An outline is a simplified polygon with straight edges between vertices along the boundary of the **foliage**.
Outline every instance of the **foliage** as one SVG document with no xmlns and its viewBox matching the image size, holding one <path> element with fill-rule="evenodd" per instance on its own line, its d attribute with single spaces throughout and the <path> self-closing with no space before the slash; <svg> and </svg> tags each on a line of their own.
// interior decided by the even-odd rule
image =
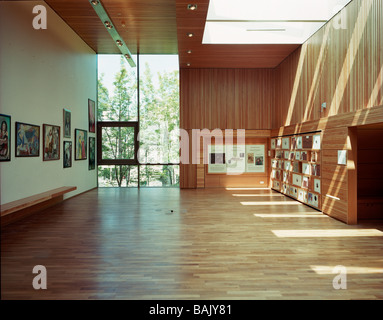
<svg viewBox="0 0 383 320">
<path fill-rule="evenodd" d="M 179 141 L 178 137 L 179 119 L 179 86 L 178 71 L 158 73 L 157 78 L 153 77 L 149 66 L 147 63 L 139 83 L 140 109 L 140 127 L 139 138 L 140 142 L 139 159 L 140 163 L 151 164 L 179 163 Z M 104 79 L 102 74 L 98 82 L 98 121 L 138 121 L 138 95 L 137 76 L 135 70 L 131 68 L 127 69 L 125 60 L 121 57 L 120 64 L 120 69 L 116 74 L 113 84 L 114 92 L 110 94 L 104 84 Z M 104 159 L 134 159 L 134 131 L 130 128 L 104 128 L 102 135 L 102 151 Z M 118 165 L 111 168 L 100 168 L 99 173 L 99 178 L 104 181 L 104 185 L 116 186 L 120 187 L 124 185 L 128 186 L 137 185 L 138 173 L 137 167 Z M 159 166 L 143 165 L 140 170 L 141 185 L 151 185 L 158 180 L 163 186 L 178 185 L 176 171 L 179 167 L 168 165 Z"/>
</svg>

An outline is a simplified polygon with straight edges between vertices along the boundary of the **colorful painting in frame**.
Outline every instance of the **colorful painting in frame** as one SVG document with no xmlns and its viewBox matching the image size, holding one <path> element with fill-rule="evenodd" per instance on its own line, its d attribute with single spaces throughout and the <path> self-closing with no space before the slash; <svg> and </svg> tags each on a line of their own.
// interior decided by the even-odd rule
<svg viewBox="0 0 383 320">
<path fill-rule="evenodd" d="M 70 141 L 64 141 L 64 146 L 63 163 L 63 168 L 68 168 L 72 167 L 72 142 Z"/>
<path fill-rule="evenodd" d="M 89 123 L 89 132 L 94 133 L 95 133 L 95 102 L 92 100 L 88 99 L 88 105 Z"/>
<path fill-rule="evenodd" d="M 93 137 L 89 137 L 89 170 L 94 170 L 95 168 L 95 138 Z"/>
<path fill-rule="evenodd" d="M 40 157 L 40 126 L 29 124 L 24 123 L 16 122 L 15 127 L 16 127 L 15 150 L 15 157 Z"/>
<path fill-rule="evenodd" d="M 10 161 L 11 159 L 11 116 L 0 114 L 0 161 Z"/>
<path fill-rule="evenodd" d="M 53 125 L 45 124 L 43 126 L 43 161 L 59 160 L 60 158 L 60 128 L 61 127 Z"/>
<path fill-rule="evenodd" d="M 71 111 L 67 110 L 68 109 L 63 109 L 63 132 L 64 130 L 63 137 L 66 138 L 71 138 Z"/>
<path fill-rule="evenodd" d="M 75 129 L 75 160 L 86 160 L 87 158 L 87 131 L 85 130 Z"/>
</svg>

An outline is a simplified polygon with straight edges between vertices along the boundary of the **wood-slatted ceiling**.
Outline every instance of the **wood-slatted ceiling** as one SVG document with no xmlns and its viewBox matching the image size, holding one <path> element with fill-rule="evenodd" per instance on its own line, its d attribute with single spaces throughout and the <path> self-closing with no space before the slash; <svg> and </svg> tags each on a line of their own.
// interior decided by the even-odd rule
<svg viewBox="0 0 383 320">
<path fill-rule="evenodd" d="M 120 35 L 123 39 L 132 53 L 151 54 L 177 54 L 178 50 L 177 45 L 177 31 L 175 5 L 174 0 L 101 0 L 102 3 Z M 120 52 L 104 26 L 93 9 L 88 0 L 46 0 L 46 2 L 93 50 L 100 54 L 111 54 Z"/>
<path fill-rule="evenodd" d="M 202 40 L 208 8 L 209 0 L 101 0 L 117 30 L 123 38 L 132 53 L 151 54 L 179 54 L 180 68 L 274 68 L 300 45 L 202 45 Z M 108 54 L 119 53 L 119 50 L 87 0 L 46 0 L 47 4 L 96 52 L 102 54 Z M 198 8 L 194 11 L 186 10 L 189 3 L 197 4 Z M 193 39 L 187 36 L 188 31 L 194 33 Z M 187 53 L 190 49 L 192 53 Z"/>
</svg>

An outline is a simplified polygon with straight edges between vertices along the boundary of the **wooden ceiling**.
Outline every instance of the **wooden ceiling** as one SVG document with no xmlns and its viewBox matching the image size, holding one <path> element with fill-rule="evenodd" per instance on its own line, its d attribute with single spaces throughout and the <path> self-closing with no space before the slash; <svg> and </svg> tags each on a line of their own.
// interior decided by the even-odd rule
<svg viewBox="0 0 383 320">
<path fill-rule="evenodd" d="M 202 44 L 202 40 L 209 2 L 208 0 L 101 0 L 113 23 L 132 53 L 151 54 L 179 54 L 180 68 L 274 68 L 300 45 L 210 45 Z M 109 54 L 120 53 L 111 37 L 87 0 L 44 0 L 94 51 L 100 54 Z M 197 4 L 197 10 L 193 11 L 187 10 L 187 4 Z M 186 35 L 190 32 L 195 36 L 190 38 Z"/>
<path fill-rule="evenodd" d="M 112 21 L 116 29 L 127 45 L 130 51 L 134 54 L 138 52 L 142 54 L 178 54 L 176 17 L 175 4 L 174 0 L 100 0 Z M 116 45 L 110 36 L 101 20 L 98 17 L 88 0 L 44 0 L 94 51 L 100 54 L 107 54 L 120 53 Z"/>
</svg>

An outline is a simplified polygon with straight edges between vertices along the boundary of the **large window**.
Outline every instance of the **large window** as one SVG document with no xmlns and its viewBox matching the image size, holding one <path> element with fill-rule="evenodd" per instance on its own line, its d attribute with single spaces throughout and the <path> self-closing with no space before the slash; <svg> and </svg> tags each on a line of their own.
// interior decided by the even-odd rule
<svg viewBox="0 0 383 320">
<path fill-rule="evenodd" d="M 120 55 L 99 55 L 98 112 L 98 174 L 100 187 L 179 187 L 179 86 L 178 55 L 142 55 L 134 57 L 138 68 L 131 68 L 125 60 Z"/>
</svg>

